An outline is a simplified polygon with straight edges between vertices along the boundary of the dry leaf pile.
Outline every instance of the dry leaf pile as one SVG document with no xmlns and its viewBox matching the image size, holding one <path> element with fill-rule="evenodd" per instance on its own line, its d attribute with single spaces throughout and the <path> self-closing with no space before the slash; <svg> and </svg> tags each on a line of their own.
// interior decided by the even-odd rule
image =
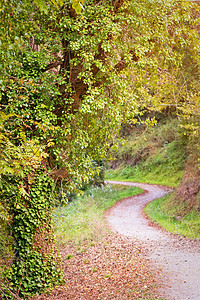
<svg viewBox="0 0 200 300">
<path fill-rule="evenodd" d="M 140 246 L 136 243 L 127 238 L 123 238 L 117 235 L 108 233 L 100 242 L 93 243 L 85 245 L 79 246 L 68 243 L 60 249 L 63 260 L 63 265 L 66 281 L 65 285 L 57 288 L 47 295 L 36 296 L 31 300 L 62 299 L 79 299 L 83 300 L 106 299 L 160 299 L 156 294 L 156 284 L 159 273 L 156 274 L 151 272 L 150 262 L 145 258 L 145 254 Z"/>
</svg>

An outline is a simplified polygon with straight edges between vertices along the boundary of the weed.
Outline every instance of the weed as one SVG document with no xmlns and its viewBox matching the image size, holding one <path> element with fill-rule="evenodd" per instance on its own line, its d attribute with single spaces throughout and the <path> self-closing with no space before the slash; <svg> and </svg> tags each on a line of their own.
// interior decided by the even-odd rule
<svg viewBox="0 0 200 300">
<path fill-rule="evenodd" d="M 108 273 L 103 277 L 106 279 L 110 277 L 111 275 L 112 274 Z"/>
<path fill-rule="evenodd" d="M 66 255 L 65 259 L 69 260 L 69 259 L 73 258 L 73 255 L 71 254 L 67 254 L 69 255 Z"/>
</svg>

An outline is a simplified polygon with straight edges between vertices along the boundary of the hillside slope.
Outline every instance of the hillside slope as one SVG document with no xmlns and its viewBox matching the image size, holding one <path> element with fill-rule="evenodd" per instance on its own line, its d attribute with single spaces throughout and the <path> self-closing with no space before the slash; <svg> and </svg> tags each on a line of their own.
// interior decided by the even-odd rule
<svg viewBox="0 0 200 300">
<path fill-rule="evenodd" d="M 164 199 L 153 202 L 146 208 L 146 212 L 149 217 L 160 224 L 168 230 L 180 234 L 193 238 L 200 238 L 200 219 L 199 215 L 200 207 L 200 172 L 198 166 L 198 161 L 197 154 L 192 146 L 190 141 L 181 129 L 179 120 L 170 118 L 158 123 L 158 125 L 150 129 L 143 129 L 136 127 L 132 129 L 131 133 L 126 136 L 124 144 L 120 142 L 118 151 L 113 154 L 113 160 L 109 163 L 109 168 L 106 172 L 106 179 L 130 181 L 152 183 L 165 185 L 174 187 L 174 193 Z"/>
</svg>

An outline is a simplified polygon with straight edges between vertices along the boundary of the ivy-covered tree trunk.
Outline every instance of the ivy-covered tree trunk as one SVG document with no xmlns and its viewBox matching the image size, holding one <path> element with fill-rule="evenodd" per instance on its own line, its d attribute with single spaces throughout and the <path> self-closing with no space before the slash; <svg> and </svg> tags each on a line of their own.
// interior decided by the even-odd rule
<svg viewBox="0 0 200 300">
<path fill-rule="evenodd" d="M 15 194 L 15 199 L 12 203 L 10 209 L 13 216 L 11 233 L 14 239 L 15 256 L 11 267 L 5 274 L 5 278 L 9 283 L 11 290 L 17 295 L 24 298 L 30 297 L 37 293 L 41 293 L 56 285 L 60 285 L 63 281 L 63 276 L 61 268 L 61 259 L 54 243 L 54 235 L 52 219 L 52 210 L 53 208 L 51 196 L 52 192 L 53 184 L 52 180 L 44 173 L 33 177 L 32 182 L 26 182 L 26 191 L 23 187 L 23 196 L 19 192 Z"/>
</svg>

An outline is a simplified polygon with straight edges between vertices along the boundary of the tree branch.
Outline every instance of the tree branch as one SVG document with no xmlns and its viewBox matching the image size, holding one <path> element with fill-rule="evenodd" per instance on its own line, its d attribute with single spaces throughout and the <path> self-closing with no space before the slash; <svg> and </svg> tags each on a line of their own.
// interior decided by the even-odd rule
<svg viewBox="0 0 200 300">
<path fill-rule="evenodd" d="M 62 65 L 62 62 L 58 61 L 59 62 L 56 62 L 48 64 L 44 70 L 45 71 L 47 71 L 54 68 Z"/>
</svg>

